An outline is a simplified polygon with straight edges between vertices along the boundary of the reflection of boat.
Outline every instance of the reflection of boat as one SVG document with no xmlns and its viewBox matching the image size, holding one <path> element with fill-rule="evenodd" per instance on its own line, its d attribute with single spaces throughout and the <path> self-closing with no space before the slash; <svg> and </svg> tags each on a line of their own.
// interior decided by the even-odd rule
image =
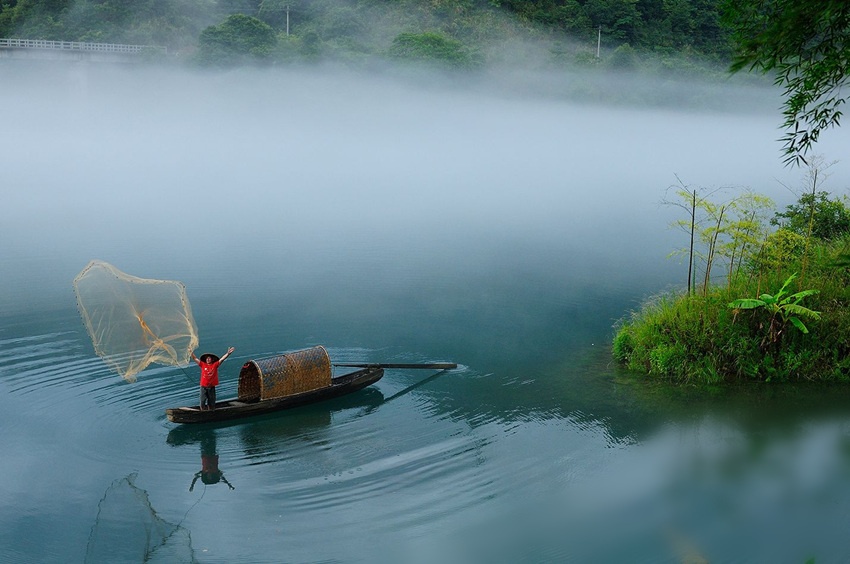
<svg viewBox="0 0 850 564">
<path fill-rule="evenodd" d="M 246 362 L 240 370 L 237 398 L 217 402 L 214 410 L 200 410 L 199 406 L 168 408 L 166 413 L 169 420 L 176 423 L 200 423 L 224 421 L 257 415 L 300 406 L 329 399 L 357 391 L 378 381 L 384 375 L 383 367 L 371 366 L 337 377 L 331 377 L 331 366 L 329 357 L 324 347 L 318 346 L 309 349 Z"/>
</svg>

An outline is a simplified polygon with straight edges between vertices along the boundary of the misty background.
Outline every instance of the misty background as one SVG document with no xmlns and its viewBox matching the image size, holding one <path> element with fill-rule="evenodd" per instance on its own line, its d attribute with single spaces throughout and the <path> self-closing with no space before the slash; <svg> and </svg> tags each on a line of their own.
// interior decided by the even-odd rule
<svg viewBox="0 0 850 564">
<path fill-rule="evenodd" d="M 288 274 L 287 283 L 368 271 L 373 285 L 411 270 L 444 275 L 493 268 L 531 252 L 551 254 L 553 269 L 571 265 L 572 275 L 597 280 L 616 272 L 651 278 L 653 284 L 669 280 L 678 267 L 664 256 L 681 244 L 667 226 L 675 215 L 658 205 L 676 175 L 689 185 L 746 187 L 773 197 L 779 205 L 796 199 L 787 188 L 800 183 L 801 171 L 781 167 L 776 128 L 778 96 L 768 89 L 695 82 L 656 84 L 656 96 L 704 90 L 724 108 L 631 106 L 579 103 L 552 95 L 552 82 L 568 87 L 572 76 L 552 76 L 536 94 L 534 84 L 523 82 L 523 93 L 486 80 L 400 80 L 324 70 L 188 72 L 150 68 L 130 69 L 89 66 L 56 67 L 47 64 L 5 68 L 8 80 L 0 96 L 8 112 L 4 120 L 3 153 L 5 280 L 3 308 L 29 307 L 33 291 L 41 304 L 51 303 L 42 290 L 63 288 L 91 257 L 107 260 L 125 271 L 198 282 L 213 275 L 223 262 L 245 273 L 273 263 Z M 639 76 L 614 74 L 604 77 L 611 89 L 652 90 Z M 838 193 L 848 185 L 840 163 L 827 185 Z M 827 156 L 842 136 L 828 131 L 821 148 Z M 252 284 L 272 284 L 268 277 L 254 276 Z"/>
<path fill-rule="evenodd" d="M 684 286 L 687 267 L 667 254 L 686 245 L 685 235 L 669 227 L 679 209 L 660 204 L 678 178 L 693 186 L 746 188 L 773 197 L 780 207 L 793 201 L 803 171 L 782 167 L 777 141 L 777 93 L 768 88 L 711 81 L 662 82 L 633 73 L 525 73 L 518 82 L 426 72 L 406 76 L 365 74 L 335 67 L 277 70 L 188 71 L 182 68 L 9 63 L 0 102 L 10 111 L 2 141 L 4 202 L 0 262 L 5 283 L 0 305 L 7 314 L 62 310 L 74 304 L 70 281 L 92 259 L 105 260 L 131 275 L 184 281 L 204 338 L 204 325 L 230 324 L 236 332 L 266 326 L 291 331 L 259 350 L 321 343 L 374 347 L 375 340 L 405 347 L 423 337 L 452 338 L 457 352 L 480 359 L 496 356 L 519 363 L 529 354 L 528 339 L 541 330 L 548 337 L 534 346 L 558 357 L 560 347 L 586 341 L 608 345 L 614 324 L 648 297 Z M 647 93 L 644 103 L 594 103 L 568 94 L 577 83 L 591 83 L 595 89 Z M 838 163 L 824 187 L 843 194 L 848 172 Z M 463 346 L 474 331 L 490 337 L 474 353 Z M 826 132 L 820 148 L 841 147 L 842 131 Z M 379 333 L 352 337 L 364 322 Z"/>
</svg>

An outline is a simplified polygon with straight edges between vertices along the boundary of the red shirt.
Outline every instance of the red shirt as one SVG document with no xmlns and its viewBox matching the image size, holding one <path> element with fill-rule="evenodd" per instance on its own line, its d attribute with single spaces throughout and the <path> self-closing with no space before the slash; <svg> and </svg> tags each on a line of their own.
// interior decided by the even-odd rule
<svg viewBox="0 0 850 564">
<path fill-rule="evenodd" d="M 217 386 L 219 383 L 218 372 L 218 368 L 221 363 L 220 360 L 213 363 L 207 363 L 200 361 L 197 363 L 201 369 L 201 373 L 200 386 L 207 387 Z"/>
<path fill-rule="evenodd" d="M 202 467 L 202 472 L 204 473 L 219 472 L 218 466 L 219 456 L 216 454 L 212 455 L 201 455 Z"/>
</svg>

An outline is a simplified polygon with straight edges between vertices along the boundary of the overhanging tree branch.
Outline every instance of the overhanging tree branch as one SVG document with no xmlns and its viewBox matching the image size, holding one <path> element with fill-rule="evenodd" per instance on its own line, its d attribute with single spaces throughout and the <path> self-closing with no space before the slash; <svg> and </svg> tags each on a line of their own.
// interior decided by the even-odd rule
<svg viewBox="0 0 850 564">
<path fill-rule="evenodd" d="M 783 123 L 786 133 L 782 138 L 785 163 L 791 165 L 808 164 L 806 156 L 824 130 L 839 125 L 843 114 L 842 107 L 848 98 L 841 90 L 847 83 L 850 70 L 850 3 L 845 0 L 724 0 L 724 20 L 733 30 L 733 38 L 736 44 L 736 53 L 730 71 L 735 72 L 745 69 L 775 74 L 775 83 L 784 88 Z"/>
</svg>

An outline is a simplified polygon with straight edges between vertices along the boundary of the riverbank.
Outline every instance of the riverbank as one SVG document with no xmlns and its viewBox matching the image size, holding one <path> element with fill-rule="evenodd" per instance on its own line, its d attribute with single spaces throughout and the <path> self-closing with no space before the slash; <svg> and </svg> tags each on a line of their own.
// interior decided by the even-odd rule
<svg viewBox="0 0 850 564">
<path fill-rule="evenodd" d="M 808 259 L 799 256 L 779 269 L 766 272 L 741 273 L 729 283 L 692 294 L 669 294 L 656 296 L 619 323 L 613 343 L 613 356 L 628 369 L 648 376 L 683 384 L 709 385 L 739 381 L 850 381 L 850 271 L 841 261 L 850 245 L 850 237 L 844 236 L 832 241 L 814 241 L 807 254 Z"/>
</svg>

